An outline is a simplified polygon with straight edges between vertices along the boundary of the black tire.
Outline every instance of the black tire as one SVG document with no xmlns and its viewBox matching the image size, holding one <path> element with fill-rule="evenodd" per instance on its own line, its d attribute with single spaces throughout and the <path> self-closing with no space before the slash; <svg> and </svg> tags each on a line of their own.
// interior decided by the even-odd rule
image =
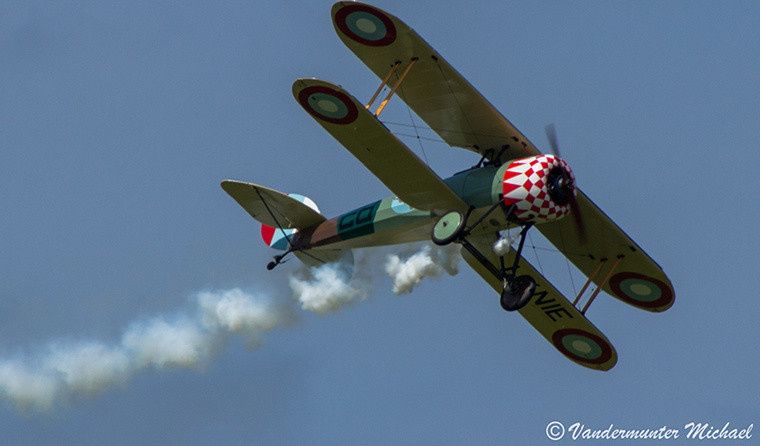
<svg viewBox="0 0 760 446">
<path fill-rule="evenodd" d="M 534 279 L 526 274 L 512 279 L 510 284 L 502 292 L 500 302 L 503 309 L 507 311 L 516 311 L 528 304 L 534 293 L 536 288 L 536 284 Z"/>
<path fill-rule="evenodd" d="M 431 237 L 434 243 L 441 246 L 447 245 L 459 238 L 465 226 L 465 217 L 463 213 L 459 211 L 450 211 L 440 217 L 433 227 L 431 233 Z"/>
</svg>

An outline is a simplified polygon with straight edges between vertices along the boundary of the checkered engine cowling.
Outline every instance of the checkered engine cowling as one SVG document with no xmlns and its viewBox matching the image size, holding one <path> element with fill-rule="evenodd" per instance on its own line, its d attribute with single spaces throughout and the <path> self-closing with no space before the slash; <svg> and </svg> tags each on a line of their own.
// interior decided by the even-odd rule
<svg viewBox="0 0 760 446">
<path fill-rule="evenodd" d="M 512 161 L 504 173 L 503 186 L 503 199 L 508 208 L 515 203 L 516 207 L 514 214 L 520 221 L 540 223 L 559 219 L 570 213 L 571 209 L 569 203 L 557 204 L 549 193 L 548 187 L 549 173 L 556 168 L 560 168 L 564 170 L 571 180 L 573 187 L 571 193 L 575 194 L 575 179 L 571 169 L 565 161 L 553 155 L 542 155 Z"/>
</svg>

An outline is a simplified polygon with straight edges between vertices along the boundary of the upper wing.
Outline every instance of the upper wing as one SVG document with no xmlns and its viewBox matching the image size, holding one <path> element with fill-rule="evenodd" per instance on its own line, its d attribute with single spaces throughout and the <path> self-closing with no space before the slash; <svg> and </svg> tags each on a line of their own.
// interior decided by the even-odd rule
<svg viewBox="0 0 760 446">
<path fill-rule="evenodd" d="M 247 211 L 254 219 L 273 228 L 290 229 L 302 229 L 318 224 L 326 220 L 321 214 L 305 204 L 287 195 L 269 188 L 253 184 L 229 180 L 221 182 L 221 187 Z"/>
<path fill-rule="evenodd" d="M 440 177 L 436 174 L 396 137 L 356 99 L 340 87 L 325 81 L 313 79 L 298 79 L 293 86 L 294 97 L 307 112 L 358 159 L 394 193 L 402 200 L 414 208 L 431 211 L 466 210 L 467 206 L 462 199 L 447 186 Z"/>
<path fill-rule="evenodd" d="M 523 258 L 519 264 L 517 275 L 528 274 L 535 280 L 537 287 L 534 295 L 526 306 L 518 312 L 557 349 L 569 359 L 585 367 L 605 371 L 610 369 L 617 363 L 617 354 L 610 341 L 553 286 Z M 493 244 L 497 239 L 495 233 L 466 238 L 475 252 L 470 251 L 466 245 L 462 252 L 464 259 L 499 294 L 502 290 L 502 284 L 498 270 L 499 259 L 492 249 Z M 505 264 L 512 265 L 516 253 L 513 249 L 505 257 Z"/>
<path fill-rule="evenodd" d="M 401 62 L 394 73 L 401 74 L 411 61 L 416 60 L 396 93 L 449 145 L 474 150 L 490 160 L 504 161 L 541 154 L 529 140 L 523 135 L 463 77 L 412 29 L 396 17 L 373 6 L 357 2 L 341 2 L 334 3 L 332 10 L 333 24 L 338 35 L 345 45 L 381 79 L 385 79 L 394 64 Z"/>
<path fill-rule="evenodd" d="M 650 257 L 582 192 L 577 189 L 577 199 L 588 237 L 586 242 L 579 236 L 572 218 L 566 218 L 551 222 L 535 225 L 538 230 L 588 277 L 594 276 L 593 281 L 598 285 L 607 276 L 614 266 L 614 271 L 602 289 L 609 294 L 629 304 L 645 310 L 657 312 L 666 310 L 673 305 L 675 296 L 671 282 L 657 263 Z"/>
</svg>

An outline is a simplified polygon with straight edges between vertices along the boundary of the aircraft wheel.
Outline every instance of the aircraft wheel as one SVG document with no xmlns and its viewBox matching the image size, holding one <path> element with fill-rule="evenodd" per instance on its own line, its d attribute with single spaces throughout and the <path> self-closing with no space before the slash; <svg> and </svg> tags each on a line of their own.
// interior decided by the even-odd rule
<svg viewBox="0 0 760 446">
<path fill-rule="evenodd" d="M 458 238 L 465 226 L 465 218 L 463 213 L 459 211 L 450 211 L 440 217 L 433 227 L 432 234 L 432 239 L 435 244 L 443 246 L 452 242 Z"/>
<path fill-rule="evenodd" d="M 516 311 L 527 305 L 535 292 L 536 286 L 535 280 L 531 277 L 527 275 L 523 275 L 517 277 L 512 280 L 509 286 L 504 288 L 502 292 L 500 302 L 503 309 L 507 311 Z"/>
</svg>

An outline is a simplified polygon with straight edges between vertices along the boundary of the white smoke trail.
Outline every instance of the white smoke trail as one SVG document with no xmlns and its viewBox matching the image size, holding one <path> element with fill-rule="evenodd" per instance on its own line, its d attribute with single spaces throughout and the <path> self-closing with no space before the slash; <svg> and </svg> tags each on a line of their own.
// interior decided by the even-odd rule
<svg viewBox="0 0 760 446">
<path fill-rule="evenodd" d="M 294 317 L 286 307 L 273 305 L 270 299 L 252 299 L 238 288 L 227 292 L 220 296 L 214 293 L 206 292 L 199 294 L 198 299 L 200 306 L 203 310 L 203 321 L 205 326 L 210 326 L 228 332 L 238 334 L 246 340 L 246 346 L 250 349 L 254 349 L 260 346 L 262 333 L 272 330 L 278 326 L 289 322 Z"/>
<path fill-rule="evenodd" d="M 307 278 L 291 276 L 289 280 L 291 288 L 300 303 L 302 308 L 323 315 L 337 311 L 341 308 L 354 302 L 357 298 L 366 299 L 370 291 L 369 284 L 351 277 L 351 268 L 339 263 L 328 263 L 312 269 L 306 273 L 302 272 L 302 276 L 308 274 L 312 276 Z"/>
<path fill-rule="evenodd" d="M 403 259 L 399 255 L 393 254 L 388 256 L 384 269 L 393 280 L 392 290 L 397 295 L 409 293 L 427 277 L 437 277 L 446 273 L 453 276 L 458 273 L 459 250 L 462 248 L 458 245 L 449 245 L 445 247 L 440 247 L 426 244 L 422 249 L 414 254 Z"/>
<path fill-rule="evenodd" d="M 291 321 L 291 314 L 287 307 L 275 305 L 265 296 L 249 294 L 239 289 L 197 293 L 193 312 L 176 314 L 172 317 L 160 316 L 131 324 L 123 333 L 120 342 L 110 345 L 95 341 L 65 344 L 60 342 L 51 343 L 42 353 L 32 358 L 0 359 L 0 394 L 22 409 L 47 410 L 58 404 L 83 396 L 94 396 L 116 385 L 125 383 L 138 372 L 148 369 L 187 368 L 199 368 L 220 352 L 231 334 L 241 335 L 249 348 L 258 347 L 262 334 Z"/>
<path fill-rule="evenodd" d="M 98 341 L 52 342 L 35 355 L 0 358 L 0 396 L 23 410 L 45 411 L 71 401 L 96 396 L 115 386 L 124 385 L 140 371 L 179 368 L 200 369 L 223 350 L 233 335 L 241 337 L 249 349 L 259 348 L 264 333 L 292 323 L 294 314 L 287 300 L 260 293 L 251 293 L 236 289 L 200 292 L 193 297 L 190 310 L 169 315 L 162 315 L 132 323 L 124 330 L 119 341 L 109 344 Z M 294 299 L 305 309 L 321 315 L 327 314 L 368 296 L 370 292 L 370 282 L 356 277 L 346 265 L 328 264 L 289 278 Z M 394 278 L 393 291 L 397 294 L 408 293 L 426 277 L 457 273 L 458 247 L 441 248 L 425 246 L 417 253 L 403 259 L 396 255 L 389 255 L 385 270 Z"/>
</svg>

